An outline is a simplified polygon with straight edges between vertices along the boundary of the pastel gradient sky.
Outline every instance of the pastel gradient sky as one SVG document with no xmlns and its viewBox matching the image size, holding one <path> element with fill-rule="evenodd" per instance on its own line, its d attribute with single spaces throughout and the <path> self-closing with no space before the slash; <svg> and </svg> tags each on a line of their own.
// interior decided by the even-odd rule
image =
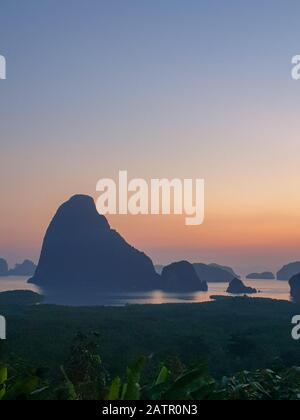
<svg viewBox="0 0 300 420">
<path fill-rule="evenodd" d="M 95 190 L 97 180 L 102 177 L 116 177 L 120 169 L 127 169 L 130 177 L 157 178 L 204 178 L 206 182 L 206 219 L 203 226 L 186 228 L 181 217 L 109 217 L 111 224 L 132 244 L 148 253 L 157 264 L 180 259 L 230 264 L 241 272 L 279 268 L 283 263 L 300 259 L 300 130 L 299 125 L 300 83 L 291 79 L 291 57 L 300 53 L 300 2 L 296 0 L 183 0 L 0 0 L 0 51 L 7 59 L 7 81 L 0 81 L 0 134 L 1 144 L 0 167 L 0 256 L 6 257 L 11 264 L 28 256 L 37 261 L 45 230 L 58 205 L 75 193 L 84 193 L 97 197 Z"/>
</svg>

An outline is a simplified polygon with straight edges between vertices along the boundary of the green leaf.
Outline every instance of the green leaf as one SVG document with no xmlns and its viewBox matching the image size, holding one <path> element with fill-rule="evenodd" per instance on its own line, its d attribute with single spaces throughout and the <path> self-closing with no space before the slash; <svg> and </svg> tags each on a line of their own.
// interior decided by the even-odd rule
<svg viewBox="0 0 300 420">
<path fill-rule="evenodd" d="M 62 390 L 64 397 L 65 400 L 77 400 L 78 398 L 75 388 L 73 384 L 68 377 L 63 367 L 61 365 L 61 371 L 65 379 L 65 383 L 64 386 Z"/>
<path fill-rule="evenodd" d="M 146 361 L 145 357 L 140 357 L 131 365 L 127 368 L 127 372 L 126 377 L 127 382 L 139 382 L 140 380 L 141 374 L 144 367 Z"/>
<path fill-rule="evenodd" d="M 4 397 L 6 393 L 6 382 L 8 378 L 8 371 L 6 367 L 2 366 L 0 366 L 0 399 L 1 401 Z"/>
<path fill-rule="evenodd" d="M 127 390 L 127 383 L 125 383 L 122 388 L 121 399 L 122 400 L 126 399 L 125 398 L 125 397 Z"/>
<path fill-rule="evenodd" d="M 203 398 L 207 395 L 208 391 L 211 392 L 215 385 L 214 381 L 208 376 L 206 372 L 206 368 L 200 367 L 189 372 L 183 375 L 177 379 L 166 394 L 166 399 L 172 399 L 176 400 L 181 399 L 191 399 L 191 394 L 196 393 L 199 399 Z"/>
<path fill-rule="evenodd" d="M 7 394 L 6 398 L 10 400 L 13 400 L 21 398 L 26 398 L 30 396 L 38 387 L 40 381 L 38 377 L 37 376 L 29 375 L 30 376 L 26 376 L 23 378 L 18 378 L 15 380 L 13 385 L 9 388 L 9 392 L 7 392 Z"/>
<path fill-rule="evenodd" d="M 4 366 L 0 366 L 0 385 L 4 384 L 7 380 L 8 374 L 7 368 Z"/>
<path fill-rule="evenodd" d="M 164 366 L 163 366 L 156 380 L 155 385 L 159 385 L 164 383 L 167 382 L 170 373 L 168 369 Z"/>
<path fill-rule="evenodd" d="M 120 398 L 121 381 L 119 377 L 116 377 L 112 382 L 107 396 L 107 400 L 119 400 Z"/>
<path fill-rule="evenodd" d="M 140 399 L 140 385 L 136 382 L 130 382 L 126 384 L 126 390 L 124 393 L 124 395 L 123 400 L 127 400 L 128 401 L 133 400 L 131 401 L 136 401 Z"/>
</svg>

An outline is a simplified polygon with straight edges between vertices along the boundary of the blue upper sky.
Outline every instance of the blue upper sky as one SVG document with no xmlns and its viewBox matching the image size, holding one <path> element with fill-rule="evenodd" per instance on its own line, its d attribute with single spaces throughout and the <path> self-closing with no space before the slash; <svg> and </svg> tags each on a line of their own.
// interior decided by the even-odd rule
<svg viewBox="0 0 300 420">
<path fill-rule="evenodd" d="M 195 257 L 196 253 L 206 252 L 205 257 L 213 259 L 215 251 L 207 251 L 207 242 L 212 249 L 229 237 L 238 238 L 247 235 L 244 228 L 253 218 L 261 223 L 269 210 L 277 227 L 288 213 L 300 210 L 300 202 L 293 197 L 299 189 L 299 163 L 300 145 L 298 132 L 300 84 L 291 79 L 291 57 L 300 53 L 300 2 L 296 0 L 254 0 L 250 2 L 234 0 L 0 0 L 0 51 L 7 59 L 7 81 L 0 81 L 1 178 L 0 191 L 7 205 L 3 207 L 1 253 L 8 253 L 9 258 L 26 254 L 37 256 L 43 231 L 55 207 L 72 193 L 83 192 L 94 195 L 96 182 L 101 176 L 116 176 L 118 169 L 127 169 L 134 177 L 204 177 L 207 182 L 208 210 L 224 234 L 221 242 L 209 230 L 199 231 L 199 242 L 192 238 L 188 256 Z M 141 244 L 158 260 L 183 255 L 186 249 L 178 243 L 169 253 L 152 241 Z M 235 255 L 241 240 L 230 241 L 233 251 L 227 250 L 226 262 L 243 257 Z M 226 217 L 232 217 L 241 225 L 238 231 L 226 231 Z M 250 236 L 247 256 L 268 244 L 255 244 Z M 285 250 L 272 251 L 272 254 L 297 256 L 292 244 Z M 128 238 L 140 245 L 139 240 L 131 230 Z M 27 223 L 20 223 L 20 206 L 24 212 Z M 27 221 L 39 220 L 39 229 Z M 33 238 L 31 244 L 27 242 L 29 231 Z M 40 202 L 33 207 L 33 197 Z M 290 168 L 285 172 L 283 162 Z M 218 253 L 225 256 L 223 247 Z M 294 229 L 300 237 L 300 229 Z M 298 241 L 298 235 L 290 243 Z"/>
</svg>

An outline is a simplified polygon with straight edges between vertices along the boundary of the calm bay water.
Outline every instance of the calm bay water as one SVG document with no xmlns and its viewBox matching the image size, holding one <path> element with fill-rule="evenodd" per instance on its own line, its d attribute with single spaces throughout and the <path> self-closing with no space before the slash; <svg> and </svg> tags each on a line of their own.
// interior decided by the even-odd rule
<svg viewBox="0 0 300 420">
<path fill-rule="evenodd" d="M 29 290 L 35 292 L 40 293 L 40 289 L 36 286 L 32 284 L 27 283 L 28 277 L 14 276 L 10 276 L 8 277 L 0 277 L 0 292 L 16 290 Z"/>
<path fill-rule="evenodd" d="M 228 285 L 227 283 L 209 283 L 209 291 L 189 294 L 181 294 L 165 293 L 158 291 L 143 293 L 112 295 L 104 297 L 101 293 L 94 295 L 94 300 L 91 304 L 109 305 L 142 304 L 184 303 L 197 303 L 210 301 L 212 295 L 223 296 L 229 295 L 226 292 Z M 288 282 L 272 280 L 244 280 L 245 284 L 260 290 L 261 293 L 254 295 L 250 295 L 254 298 L 269 298 L 290 301 L 290 291 Z M 0 292 L 16 290 L 30 290 L 39 293 L 43 293 L 37 286 L 27 283 L 27 277 L 2 277 L 0 280 Z M 45 299 L 50 303 L 63 303 L 66 299 L 50 299 Z"/>
</svg>

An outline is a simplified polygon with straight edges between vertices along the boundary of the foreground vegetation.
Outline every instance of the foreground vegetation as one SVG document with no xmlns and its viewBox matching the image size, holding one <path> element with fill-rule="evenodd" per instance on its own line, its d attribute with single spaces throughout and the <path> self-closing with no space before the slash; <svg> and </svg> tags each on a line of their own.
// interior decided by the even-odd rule
<svg viewBox="0 0 300 420">
<path fill-rule="evenodd" d="M 8 399 L 20 398 L 41 399 L 183 399 L 299 399 L 299 369 L 290 366 L 300 366 L 300 343 L 291 339 L 291 318 L 300 311 L 300 307 L 287 302 L 279 302 L 262 299 L 235 298 L 200 304 L 158 305 L 132 305 L 124 307 L 95 307 L 77 308 L 49 305 L 26 306 L 22 301 L 5 303 L 0 301 L 0 313 L 7 318 L 7 342 L 0 342 L 0 358 L 2 366 L 0 377 L 0 397 Z M 136 359 L 134 366 L 129 364 Z"/>
<path fill-rule="evenodd" d="M 251 372 L 244 371 L 231 377 L 225 377 L 219 381 L 214 380 L 209 374 L 207 368 L 204 364 L 188 369 L 181 366 L 162 364 L 157 375 L 153 381 L 143 383 L 142 376 L 147 359 L 142 357 L 128 367 L 123 378 L 117 377 L 111 380 L 109 375 L 103 368 L 94 340 L 80 334 L 71 349 L 69 358 L 66 362 L 66 366 L 60 368 L 60 375 L 51 381 L 46 380 L 42 370 L 32 369 L 19 370 L 9 369 L 5 365 L 0 366 L 0 400 L 97 400 L 105 400 L 109 401 L 118 400 L 187 400 L 300 400 L 300 368 L 295 367 L 276 371 L 268 369 Z"/>
</svg>

